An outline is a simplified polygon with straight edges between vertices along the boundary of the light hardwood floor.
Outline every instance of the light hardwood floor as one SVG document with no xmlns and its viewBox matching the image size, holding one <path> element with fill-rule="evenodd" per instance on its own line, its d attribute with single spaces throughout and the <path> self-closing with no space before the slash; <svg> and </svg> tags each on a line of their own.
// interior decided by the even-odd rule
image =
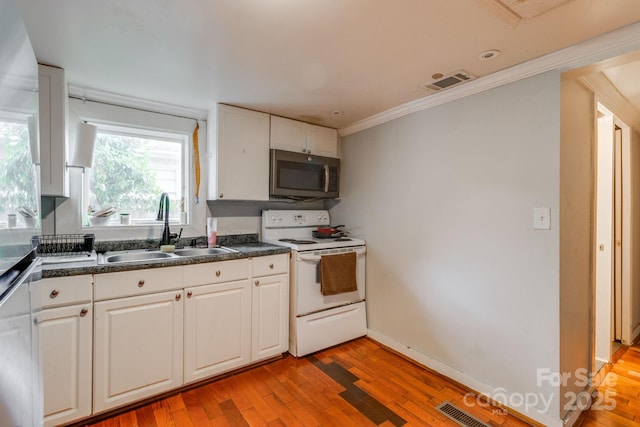
<svg viewBox="0 0 640 427">
<path fill-rule="evenodd" d="M 368 338 L 361 338 L 306 357 L 297 359 L 289 355 L 279 360 L 195 388 L 92 424 L 92 427 L 123 427 L 128 426 L 155 427 L 174 426 L 178 427 L 227 426 L 290 426 L 454 426 L 458 425 L 436 410 L 435 406 L 447 401 L 471 414 L 479 420 L 493 426 L 528 426 L 524 422 L 498 408 L 465 404 L 466 390 L 384 348 Z M 473 398 L 467 397 L 466 402 L 474 402 Z"/>
<path fill-rule="evenodd" d="M 598 390 L 600 397 L 589 411 L 585 413 L 581 420 L 576 424 L 580 427 L 605 426 L 640 426 L 640 346 L 636 345 L 627 349 L 613 366 Z"/>
</svg>

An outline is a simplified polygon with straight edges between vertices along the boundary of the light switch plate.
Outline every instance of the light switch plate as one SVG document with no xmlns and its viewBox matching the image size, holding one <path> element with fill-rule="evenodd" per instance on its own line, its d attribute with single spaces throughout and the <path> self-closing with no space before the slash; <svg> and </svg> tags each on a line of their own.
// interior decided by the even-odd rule
<svg viewBox="0 0 640 427">
<path fill-rule="evenodd" d="M 534 229 L 539 230 L 550 230 L 550 208 L 546 208 L 533 208 L 533 225 Z"/>
</svg>

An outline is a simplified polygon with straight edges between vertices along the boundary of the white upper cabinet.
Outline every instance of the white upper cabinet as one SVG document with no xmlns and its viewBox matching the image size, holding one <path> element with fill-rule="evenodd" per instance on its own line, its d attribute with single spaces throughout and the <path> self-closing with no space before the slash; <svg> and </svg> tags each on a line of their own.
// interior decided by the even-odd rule
<svg viewBox="0 0 640 427">
<path fill-rule="evenodd" d="M 330 128 L 314 125 L 294 120 L 276 116 L 271 116 L 270 148 L 318 155 L 328 157 L 337 157 L 338 153 L 337 144 L 337 130 Z"/>
<path fill-rule="evenodd" d="M 209 138 L 209 173 L 208 200 L 247 200 L 264 201 L 269 200 L 269 114 L 218 104 L 217 109 L 217 131 L 215 137 Z"/>
<path fill-rule="evenodd" d="M 41 196 L 69 197 L 69 189 L 68 174 L 66 166 L 67 152 L 67 87 L 64 70 L 60 68 L 43 65 L 39 65 L 39 123 Z"/>
</svg>

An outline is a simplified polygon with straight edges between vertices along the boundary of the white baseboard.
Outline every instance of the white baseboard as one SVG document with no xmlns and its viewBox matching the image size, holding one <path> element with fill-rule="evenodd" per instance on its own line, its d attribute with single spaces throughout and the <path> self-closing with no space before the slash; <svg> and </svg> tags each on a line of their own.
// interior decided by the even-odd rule
<svg viewBox="0 0 640 427">
<path fill-rule="evenodd" d="M 503 387 L 497 387 L 487 384 L 456 369 L 451 367 L 440 361 L 415 350 L 373 330 L 369 329 L 367 336 L 373 339 L 414 361 L 448 378 L 465 386 L 479 394 L 487 397 L 499 395 L 510 395 Z M 552 427 L 571 427 L 576 421 L 580 415 L 580 411 L 575 411 L 571 413 L 564 419 L 556 418 L 533 408 L 523 407 L 507 407 L 506 410 L 511 410 L 531 419 L 545 426 Z"/>
</svg>

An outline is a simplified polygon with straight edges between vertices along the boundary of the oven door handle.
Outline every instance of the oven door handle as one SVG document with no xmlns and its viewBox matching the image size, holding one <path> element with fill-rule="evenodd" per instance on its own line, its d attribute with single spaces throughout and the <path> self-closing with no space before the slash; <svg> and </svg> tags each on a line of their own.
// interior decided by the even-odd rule
<svg viewBox="0 0 640 427">
<path fill-rule="evenodd" d="M 299 253 L 298 255 L 298 259 L 302 261 L 306 261 L 319 262 L 323 256 L 319 255 L 308 255 L 303 253 Z M 361 255 L 367 252 L 365 247 L 361 247 L 349 252 L 354 252 L 358 255 Z M 325 255 L 333 255 L 329 253 Z M 346 252 L 338 252 L 341 253 L 348 253 Z"/>
<path fill-rule="evenodd" d="M 318 262 L 321 260 L 321 256 L 311 255 L 307 255 L 299 254 L 299 259 L 303 261 L 309 261 Z"/>
</svg>

